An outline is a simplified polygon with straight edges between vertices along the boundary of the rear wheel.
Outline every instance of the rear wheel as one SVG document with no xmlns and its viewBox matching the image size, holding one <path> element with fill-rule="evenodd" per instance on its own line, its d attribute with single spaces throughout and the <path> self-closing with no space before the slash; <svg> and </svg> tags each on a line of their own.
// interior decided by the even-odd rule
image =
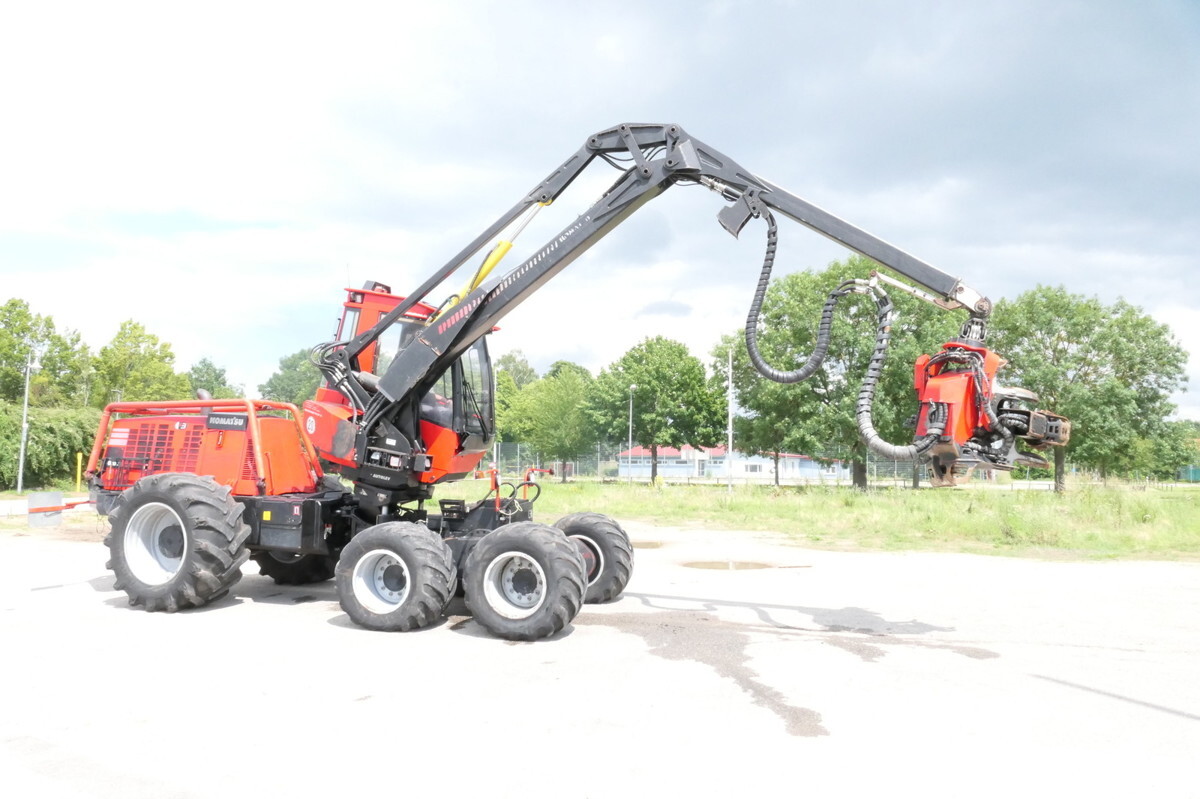
<svg viewBox="0 0 1200 799">
<path fill-rule="evenodd" d="M 117 498 L 109 514 L 111 530 L 104 542 L 112 554 L 107 566 L 116 574 L 115 586 L 127 593 L 131 605 L 144 607 L 147 611 L 169 611 L 202 606 L 226 593 L 241 577 L 240 567 L 249 556 L 244 544 L 251 531 L 242 521 L 243 506 L 232 498 L 230 488 L 217 483 L 212 477 L 181 473 L 165 473 L 144 477 Z"/>
<path fill-rule="evenodd" d="M 269 551 L 254 551 L 250 557 L 258 565 L 260 574 L 273 579 L 276 584 L 297 585 L 316 583 L 332 579 L 335 572 L 335 562 L 333 558 L 324 555 L 289 553 L 281 553 Z"/>
<path fill-rule="evenodd" d="M 457 576 L 451 549 L 439 536 L 425 526 L 410 522 L 390 522 L 368 528 L 355 536 L 343 550 L 335 568 L 336 583 L 341 606 L 354 622 L 369 629 L 385 631 L 407 631 L 427 626 L 440 618 L 445 607 L 455 590 Z"/>
<path fill-rule="evenodd" d="M 530 641 L 547 637 L 561 631 L 580 611 L 586 586 L 584 561 L 578 548 L 558 529 L 533 522 L 515 522 L 485 535 L 471 550 L 465 565 L 466 602 L 476 621 L 494 635 L 510 640 Z"/>
<path fill-rule="evenodd" d="M 554 526 L 562 531 L 577 544 L 585 561 L 587 580 L 585 603 L 600 603 L 612 601 L 620 595 L 628 583 L 632 573 L 633 563 L 633 549 L 627 534 L 614 519 L 603 514 L 584 512 L 569 515 L 557 521 Z"/>
</svg>

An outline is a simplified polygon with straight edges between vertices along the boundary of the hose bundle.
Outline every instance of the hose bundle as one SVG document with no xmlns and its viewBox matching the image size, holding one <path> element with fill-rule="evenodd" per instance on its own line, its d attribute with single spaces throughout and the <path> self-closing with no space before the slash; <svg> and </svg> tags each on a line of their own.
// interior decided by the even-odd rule
<svg viewBox="0 0 1200 799">
<path fill-rule="evenodd" d="M 810 377 L 818 370 L 828 354 L 834 309 L 844 295 L 870 293 L 876 301 L 878 322 L 875 347 L 859 390 L 856 406 L 856 421 L 861 437 L 870 450 L 883 457 L 895 460 L 915 460 L 928 453 L 944 433 L 948 418 L 948 407 L 943 403 L 931 403 L 926 421 L 927 433 L 911 445 L 896 445 L 883 440 L 876 430 L 872 419 L 875 390 L 882 374 L 891 336 L 891 324 L 894 307 L 886 292 L 876 284 L 862 280 L 845 281 L 830 293 L 822 310 L 813 352 L 801 367 L 788 371 L 779 370 L 766 363 L 758 347 L 757 339 L 759 317 L 773 267 L 777 245 L 778 228 L 769 208 L 760 205 L 759 212 L 768 224 L 766 251 L 759 279 L 746 321 L 745 338 L 749 356 L 757 371 L 766 378 L 785 384 L 800 382 Z M 1011 432 L 999 426 L 989 402 L 983 401 L 984 409 L 993 425 L 1011 438 Z M 968 355 L 974 355 L 978 360 L 976 378 L 978 386 L 987 386 L 978 354 L 963 350 Z M 940 363 L 959 357 L 955 351 L 933 356 Z"/>
</svg>

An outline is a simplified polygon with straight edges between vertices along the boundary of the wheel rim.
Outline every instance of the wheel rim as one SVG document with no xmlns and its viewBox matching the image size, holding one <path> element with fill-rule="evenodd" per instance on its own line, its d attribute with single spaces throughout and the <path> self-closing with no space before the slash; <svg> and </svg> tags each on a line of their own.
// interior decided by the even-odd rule
<svg viewBox="0 0 1200 799">
<path fill-rule="evenodd" d="M 598 580 L 604 569 L 605 563 L 603 552 L 597 543 L 589 537 L 581 535 L 571 535 L 584 560 L 587 585 L 590 586 Z"/>
<path fill-rule="evenodd" d="M 544 603 L 546 595 L 546 576 L 541 566 L 524 553 L 511 550 L 493 559 L 485 570 L 483 589 L 488 606 L 504 617 L 510 619 L 524 619 L 534 614 Z"/>
<path fill-rule="evenodd" d="M 134 577 L 144 584 L 154 586 L 166 584 L 182 570 L 187 540 L 186 529 L 179 515 L 170 507 L 161 503 L 148 503 L 136 509 L 126 524 L 123 539 L 123 547 L 126 563 Z"/>
<path fill-rule="evenodd" d="M 268 553 L 270 558 L 281 564 L 292 564 L 297 562 L 304 558 L 303 553 L 280 553 L 272 551 Z"/>
<path fill-rule="evenodd" d="M 404 602 L 408 595 L 411 582 L 409 569 L 403 560 L 390 550 L 378 549 L 369 552 L 356 562 L 352 578 L 352 585 L 355 596 L 363 607 L 372 612 L 379 614 L 386 614 L 394 610 Z"/>
</svg>

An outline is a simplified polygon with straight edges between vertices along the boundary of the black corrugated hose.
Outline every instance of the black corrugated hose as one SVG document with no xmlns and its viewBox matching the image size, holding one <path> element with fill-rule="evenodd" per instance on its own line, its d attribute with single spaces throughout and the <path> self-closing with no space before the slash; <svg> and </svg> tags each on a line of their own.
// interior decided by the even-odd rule
<svg viewBox="0 0 1200 799">
<path fill-rule="evenodd" d="M 894 307 L 885 291 L 876 285 L 854 280 L 844 282 L 831 292 L 823 308 L 817 332 L 815 349 L 802 367 L 789 371 L 779 370 L 766 363 L 757 346 L 758 320 L 772 271 L 777 245 L 777 225 L 769 209 L 763 206 L 760 212 L 768 225 L 767 245 L 762 268 L 745 326 L 745 338 L 749 356 L 757 371 L 765 377 L 779 383 L 796 383 L 806 379 L 816 372 L 826 357 L 830 343 L 833 311 L 839 300 L 848 293 L 870 293 L 876 300 L 879 320 L 875 347 L 860 389 L 856 405 L 856 421 L 862 438 L 870 450 L 883 457 L 895 460 L 914 460 L 928 452 L 943 433 L 947 419 L 947 406 L 942 403 L 931 403 L 927 419 L 927 434 L 911 445 L 895 445 L 883 440 L 873 426 L 872 409 L 875 390 L 882 373 L 891 334 L 891 319 Z M 990 413 L 990 402 L 985 404 Z M 983 372 L 980 368 L 977 382 Z"/>
</svg>

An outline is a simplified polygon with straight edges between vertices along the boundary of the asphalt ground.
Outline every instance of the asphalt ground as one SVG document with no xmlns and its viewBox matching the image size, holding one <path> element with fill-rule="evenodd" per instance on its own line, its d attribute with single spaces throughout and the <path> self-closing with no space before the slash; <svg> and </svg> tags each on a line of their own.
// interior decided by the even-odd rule
<svg viewBox="0 0 1200 799">
<path fill-rule="evenodd" d="M 1050 562 L 964 555 L 813 551 L 759 534 L 659 528 L 627 525 L 637 546 L 634 579 L 619 602 L 587 608 L 554 640 L 517 644 L 489 638 L 456 600 L 442 624 L 411 634 L 378 634 L 354 627 L 339 608 L 332 583 L 284 588 L 257 574 L 252 563 L 230 596 L 202 610 L 154 615 L 130 608 L 105 568 L 107 550 L 95 540 L 69 540 L 50 530 L 0 530 L 0 792 L 9 797 L 490 796 L 494 797 L 973 796 L 1200 797 L 1200 564 L 1156 562 Z"/>
</svg>

